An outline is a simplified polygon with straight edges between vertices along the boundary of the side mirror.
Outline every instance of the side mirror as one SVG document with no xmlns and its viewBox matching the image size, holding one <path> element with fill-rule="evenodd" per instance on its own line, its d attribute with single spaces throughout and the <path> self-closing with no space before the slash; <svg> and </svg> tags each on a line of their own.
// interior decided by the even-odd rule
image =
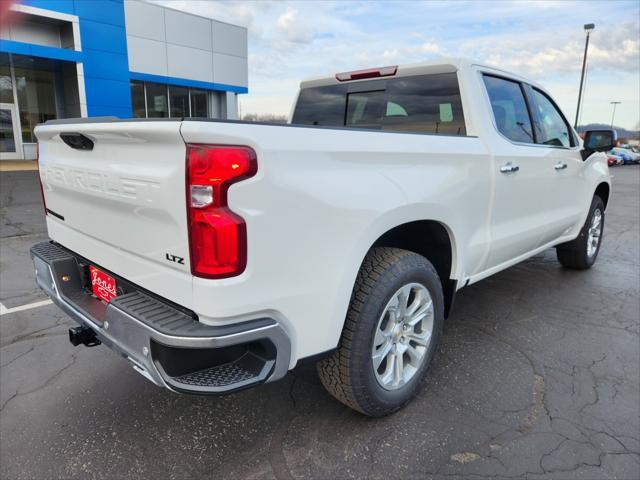
<svg viewBox="0 0 640 480">
<path fill-rule="evenodd" d="M 583 145 L 582 156 L 585 161 L 593 152 L 605 152 L 610 150 L 615 147 L 617 140 L 617 130 L 609 129 L 607 130 L 586 130 Z"/>
</svg>

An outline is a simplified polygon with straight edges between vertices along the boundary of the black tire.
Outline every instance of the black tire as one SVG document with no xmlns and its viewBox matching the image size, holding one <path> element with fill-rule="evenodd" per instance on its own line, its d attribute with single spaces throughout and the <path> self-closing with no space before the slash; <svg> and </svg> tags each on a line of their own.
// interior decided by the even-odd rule
<svg viewBox="0 0 640 480">
<path fill-rule="evenodd" d="M 595 263 L 601 246 L 604 229 L 605 215 L 605 209 L 603 201 L 599 196 L 594 195 L 587 218 L 577 238 L 570 242 L 560 245 L 556 247 L 558 261 L 566 268 L 582 270 L 589 269 Z M 589 231 L 596 212 L 599 212 L 601 217 L 600 230 L 600 234 L 595 252 L 590 255 L 588 251 L 589 235 Z"/>
<path fill-rule="evenodd" d="M 441 335 L 444 318 L 444 302 L 441 282 L 434 267 L 425 257 L 406 250 L 379 247 L 371 249 L 364 260 L 357 277 L 338 348 L 332 355 L 317 363 L 317 368 L 321 381 L 330 394 L 344 404 L 366 415 L 376 417 L 387 415 L 400 409 L 417 394 L 437 348 Z M 404 385 L 394 390 L 384 389 L 376 378 L 373 365 L 372 347 L 379 320 L 392 296 L 402 287 L 411 283 L 416 283 L 427 288 L 433 302 L 433 325 L 430 342 L 425 351 L 421 365 Z"/>
</svg>

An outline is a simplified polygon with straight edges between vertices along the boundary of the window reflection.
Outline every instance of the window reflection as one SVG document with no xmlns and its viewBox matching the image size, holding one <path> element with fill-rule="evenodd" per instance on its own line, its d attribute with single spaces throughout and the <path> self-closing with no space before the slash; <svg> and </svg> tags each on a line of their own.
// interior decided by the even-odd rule
<svg viewBox="0 0 640 480">
<path fill-rule="evenodd" d="M 18 68 L 14 68 L 14 72 L 15 78 L 22 138 L 23 142 L 36 142 L 36 138 L 33 132 L 35 126 L 48 120 L 57 119 L 56 106 L 54 73 L 49 71 L 34 70 Z"/>
<path fill-rule="evenodd" d="M 143 82 L 135 81 L 131 81 L 131 86 L 132 108 L 133 116 L 137 118 L 146 118 L 146 113 L 144 93 L 144 86 Z"/>
<path fill-rule="evenodd" d="M 488 75 L 484 75 L 484 81 L 490 100 L 497 128 L 505 137 L 516 142 L 525 143 L 533 143 L 534 138 L 529 115 L 523 92 L 519 83 L 514 81 Z"/>
<path fill-rule="evenodd" d="M 209 118 L 209 92 L 205 90 L 192 89 L 185 87 L 131 80 L 130 84 L 133 116 L 137 118 L 160 118 L 164 117 L 179 118 L 199 117 L 204 118 Z"/>
<path fill-rule="evenodd" d="M 346 84 L 306 88 L 301 91 L 296 105 L 292 123 L 308 125 L 343 126 L 389 131 L 455 135 L 467 135 L 457 77 L 456 73 L 444 73 L 395 78 L 387 80 L 363 82 L 364 87 L 370 86 L 371 90 L 350 92 L 350 86 Z"/>
<path fill-rule="evenodd" d="M 189 107 L 189 92 L 188 88 L 171 86 L 169 88 L 171 114 L 169 115 L 174 118 L 188 117 L 190 116 Z"/>
<path fill-rule="evenodd" d="M 11 76 L 9 63 L 9 59 L 7 54 L 0 54 L 0 103 L 13 103 L 13 97 Z"/>
<path fill-rule="evenodd" d="M 169 113 L 168 109 L 167 86 L 165 85 L 151 83 L 147 83 L 146 86 L 147 108 L 147 115 L 149 118 L 168 117 Z"/>
<path fill-rule="evenodd" d="M 208 107 L 208 95 L 206 91 L 200 90 L 191 90 L 191 117 L 200 118 L 209 118 Z"/>
</svg>

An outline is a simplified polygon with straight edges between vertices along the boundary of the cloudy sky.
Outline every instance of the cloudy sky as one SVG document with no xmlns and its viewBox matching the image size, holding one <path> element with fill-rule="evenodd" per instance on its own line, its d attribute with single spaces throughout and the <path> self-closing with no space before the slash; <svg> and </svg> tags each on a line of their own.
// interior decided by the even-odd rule
<svg viewBox="0 0 640 480">
<path fill-rule="evenodd" d="M 533 78 L 549 89 L 573 123 L 584 44 L 583 23 L 596 23 L 590 42 L 586 91 L 580 123 L 611 122 L 612 101 L 622 101 L 616 111 L 615 124 L 627 128 L 640 128 L 640 5 L 638 1 L 467 1 L 320 1 L 238 1 L 156 0 L 160 3 L 189 12 L 245 26 L 249 28 L 249 93 L 240 97 L 242 113 L 263 113 L 288 114 L 299 82 L 303 78 L 368 67 L 417 62 L 442 57 L 461 56 L 489 63 Z"/>
</svg>

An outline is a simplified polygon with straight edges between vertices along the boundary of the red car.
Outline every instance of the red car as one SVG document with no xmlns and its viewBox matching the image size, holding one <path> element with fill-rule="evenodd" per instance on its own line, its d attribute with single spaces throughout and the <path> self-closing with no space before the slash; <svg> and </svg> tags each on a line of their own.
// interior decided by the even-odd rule
<svg viewBox="0 0 640 480">
<path fill-rule="evenodd" d="M 616 155 L 608 154 L 607 157 L 608 166 L 614 166 L 619 165 L 624 163 L 624 161 L 620 156 Z"/>
</svg>

